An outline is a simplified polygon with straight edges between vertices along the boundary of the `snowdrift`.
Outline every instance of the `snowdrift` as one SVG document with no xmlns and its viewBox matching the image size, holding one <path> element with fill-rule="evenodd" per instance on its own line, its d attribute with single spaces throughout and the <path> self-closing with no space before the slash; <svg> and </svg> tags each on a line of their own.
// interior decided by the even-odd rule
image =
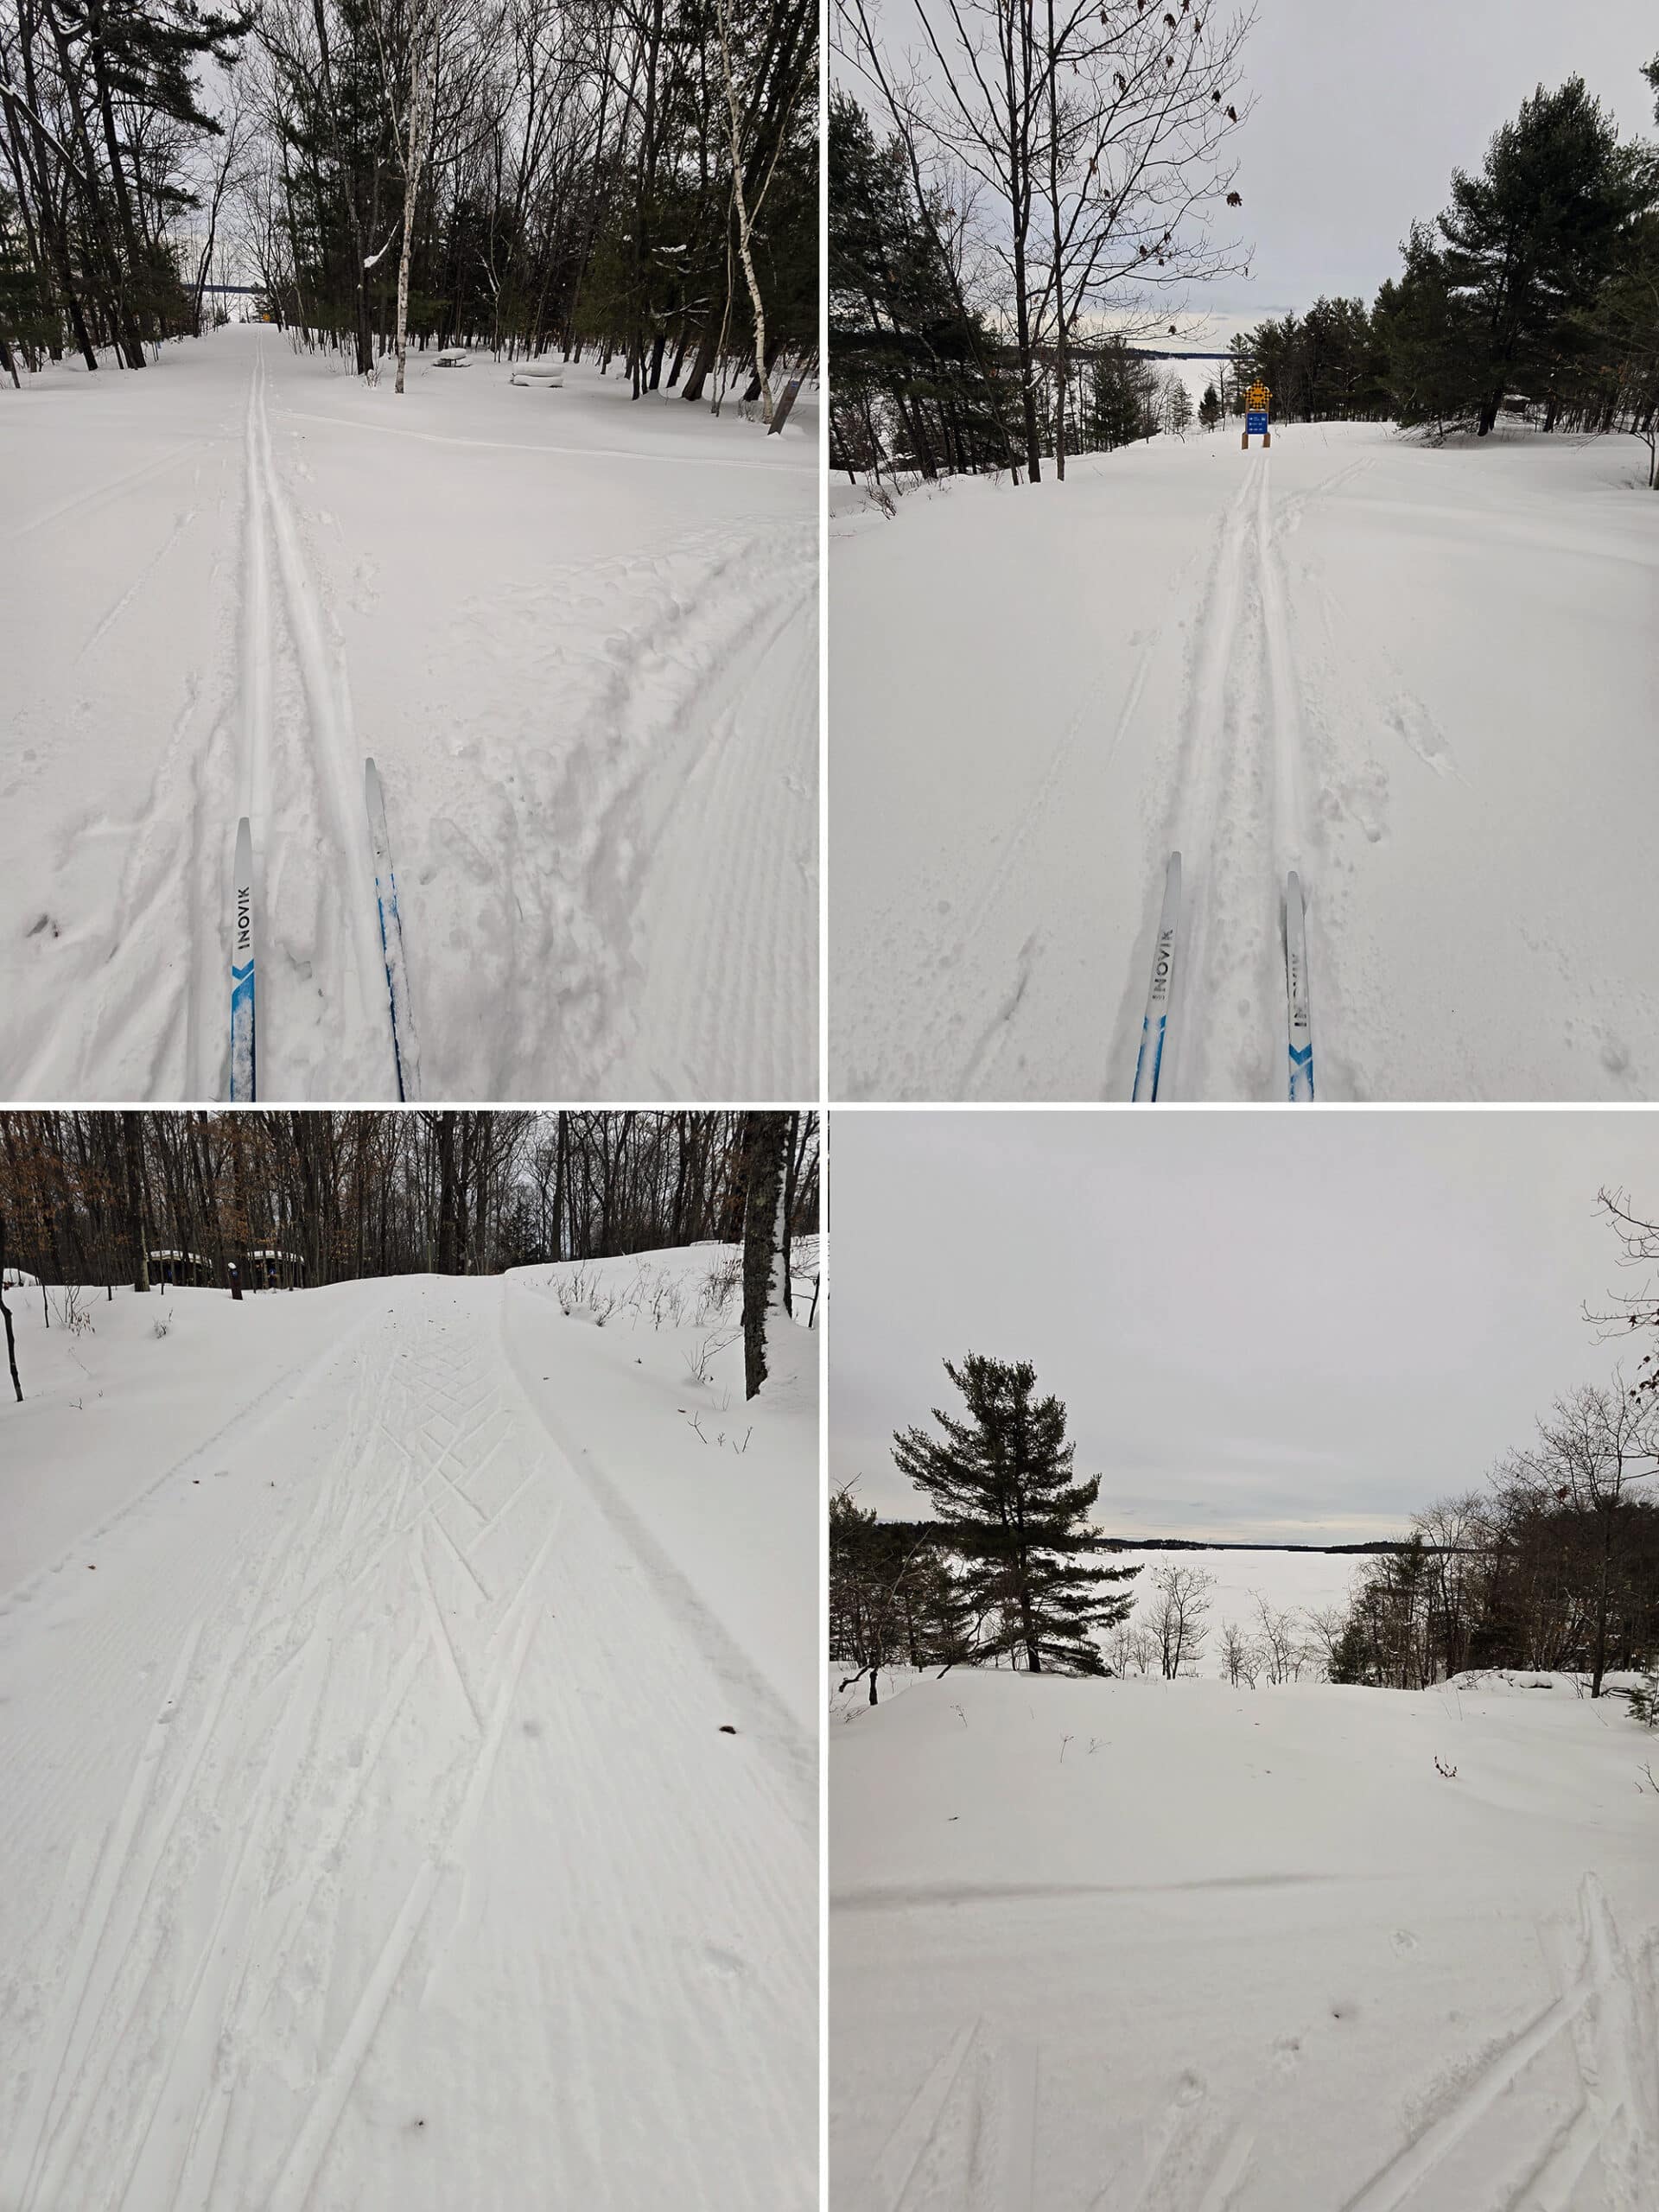
<svg viewBox="0 0 1659 2212">
<path fill-rule="evenodd" d="M 913 2212 L 960 2206 L 1076 2212 L 1457 2212 L 1523 2205 L 1562 2212 L 1634 2212 L 1649 2200 L 1658 2143 L 1659 1794 L 1646 1777 L 1656 1744 L 1619 1703 L 1493 1694 L 1471 1682 L 1418 1695 L 1307 1685 L 1248 1693 L 1205 1681 L 1096 1682 L 962 1670 L 906 1683 L 875 1711 L 849 1701 L 831 1721 L 831 2169 L 836 2212 Z"/>
</svg>

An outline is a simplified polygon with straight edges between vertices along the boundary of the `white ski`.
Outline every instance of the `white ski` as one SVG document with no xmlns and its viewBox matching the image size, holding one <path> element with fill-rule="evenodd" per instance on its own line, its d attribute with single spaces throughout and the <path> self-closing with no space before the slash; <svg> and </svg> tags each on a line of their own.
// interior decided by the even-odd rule
<svg viewBox="0 0 1659 2212">
<path fill-rule="evenodd" d="M 1304 895 L 1298 874 L 1293 870 L 1287 875 L 1286 894 L 1286 952 L 1288 1076 L 1288 1098 L 1294 1103 L 1312 1102 L 1315 1096 L 1311 1017 L 1306 963 Z"/>
<path fill-rule="evenodd" d="M 365 796 L 373 853 L 378 908 L 389 998 L 389 1006 L 399 1100 L 403 1101 L 418 1096 L 418 1055 L 409 1000 L 407 974 L 396 885 L 391 856 L 383 792 L 373 759 L 365 760 Z"/>
<path fill-rule="evenodd" d="M 247 817 L 238 822 L 235 845 L 232 951 L 230 965 L 231 1014 L 230 1096 L 232 1103 L 251 1103 L 256 1099 L 255 962 L 251 827 Z"/>
<path fill-rule="evenodd" d="M 1173 981 L 1181 897 L 1181 858 L 1178 850 L 1169 856 L 1164 898 L 1132 1093 L 1132 1102 L 1154 1102 L 1158 1099 Z"/>
</svg>

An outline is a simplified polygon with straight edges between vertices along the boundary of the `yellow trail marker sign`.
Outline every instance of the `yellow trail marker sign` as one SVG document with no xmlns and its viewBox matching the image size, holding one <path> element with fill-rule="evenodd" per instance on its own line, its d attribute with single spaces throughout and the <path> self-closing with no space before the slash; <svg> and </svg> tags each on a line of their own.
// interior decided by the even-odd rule
<svg viewBox="0 0 1659 2212">
<path fill-rule="evenodd" d="M 1258 381 L 1252 384 L 1246 396 L 1245 429 L 1241 441 L 1242 448 L 1248 450 L 1249 436 L 1256 435 L 1262 436 L 1264 447 L 1270 446 L 1271 439 L 1268 412 L 1269 390 L 1265 385 Z"/>
</svg>

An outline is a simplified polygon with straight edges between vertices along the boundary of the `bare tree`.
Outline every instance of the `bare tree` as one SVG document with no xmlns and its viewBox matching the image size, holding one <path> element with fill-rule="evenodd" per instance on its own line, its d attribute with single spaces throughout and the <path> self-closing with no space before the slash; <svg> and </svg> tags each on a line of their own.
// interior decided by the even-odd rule
<svg viewBox="0 0 1659 2212">
<path fill-rule="evenodd" d="M 917 11 L 925 51 L 905 71 L 895 66 L 862 0 L 837 0 L 837 51 L 879 97 L 907 153 L 925 211 L 935 181 L 961 168 L 984 188 L 989 219 L 986 244 L 1002 267 L 1001 303 L 1017 356 L 1027 474 L 1040 480 L 1039 383 L 1054 369 L 1056 473 L 1063 477 L 1071 345 L 1080 320 L 1106 315 L 1121 337 L 1150 329 L 1157 296 L 1247 264 L 1243 248 L 1211 238 L 1215 213 L 1238 201 L 1225 143 L 1249 113 L 1238 88 L 1250 15 L 1220 21 L 1200 1 L 1181 0 L 1179 14 L 1127 0 L 923 0 Z"/>
<path fill-rule="evenodd" d="M 1255 1592 L 1256 1616 L 1264 1667 L 1269 1685 L 1279 1686 L 1299 1679 L 1307 1656 L 1294 1611 L 1274 1608 L 1265 1596 Z"/>
<path fill-rule="evenodd" d="M 1237 1623 L 1229 1620 L 1222 1624 L 1222 1656 L 1230 1684 L 1236 1688 L 1242 1683 L 1254 1688 L 1263 1663 L 1262 1647 Z"/>
<path fill-rule="evenodd" d="M 1173 1561 L 1156 1569 L 1151 1579 L 1152 1599 L 1148 1608 L 1149 1629 L 1156 1640 L 1164 1677 L 1170 1680 L 1195 1667 L 1205 1648 L 1210 1594 L 1214 1586 L 1214 1577 L 1197 1567 Z"/>
</svg>

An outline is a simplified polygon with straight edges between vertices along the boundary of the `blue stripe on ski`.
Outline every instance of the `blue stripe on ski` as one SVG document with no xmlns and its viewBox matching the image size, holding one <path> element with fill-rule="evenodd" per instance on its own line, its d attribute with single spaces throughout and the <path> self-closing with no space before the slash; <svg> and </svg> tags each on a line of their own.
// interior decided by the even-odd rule
<svg viewBox="0 0 1659 2212">
<path fill-rule="evenodd" d="M 1150 1095 L 1152 1101 L 1156 1102 L 1166 1029 L 1167 1015 L 1160 1015 L 1158 1020 L 1151 1075 Z M 1143 1035 L 1137 1058 L 1135 1082 L 1131 1090 L 1138 1090 L 1150 1030 L 1150 1017 L 1143 1017 Z"/>
<path fill-rule="evenodd" d="M 398 1098 L 401 1103 L 406 1100 L 401 1051 L 396 1016 L 396 989 L 387 928 L 387 900 L 377 870 L 376 880 L 377 902 L 391 1014 L 391 1024 Z M 388 872 L 391 887 L 390 908 L 394 926 L 398 921 L 395 882 Z"/>
</svg>

